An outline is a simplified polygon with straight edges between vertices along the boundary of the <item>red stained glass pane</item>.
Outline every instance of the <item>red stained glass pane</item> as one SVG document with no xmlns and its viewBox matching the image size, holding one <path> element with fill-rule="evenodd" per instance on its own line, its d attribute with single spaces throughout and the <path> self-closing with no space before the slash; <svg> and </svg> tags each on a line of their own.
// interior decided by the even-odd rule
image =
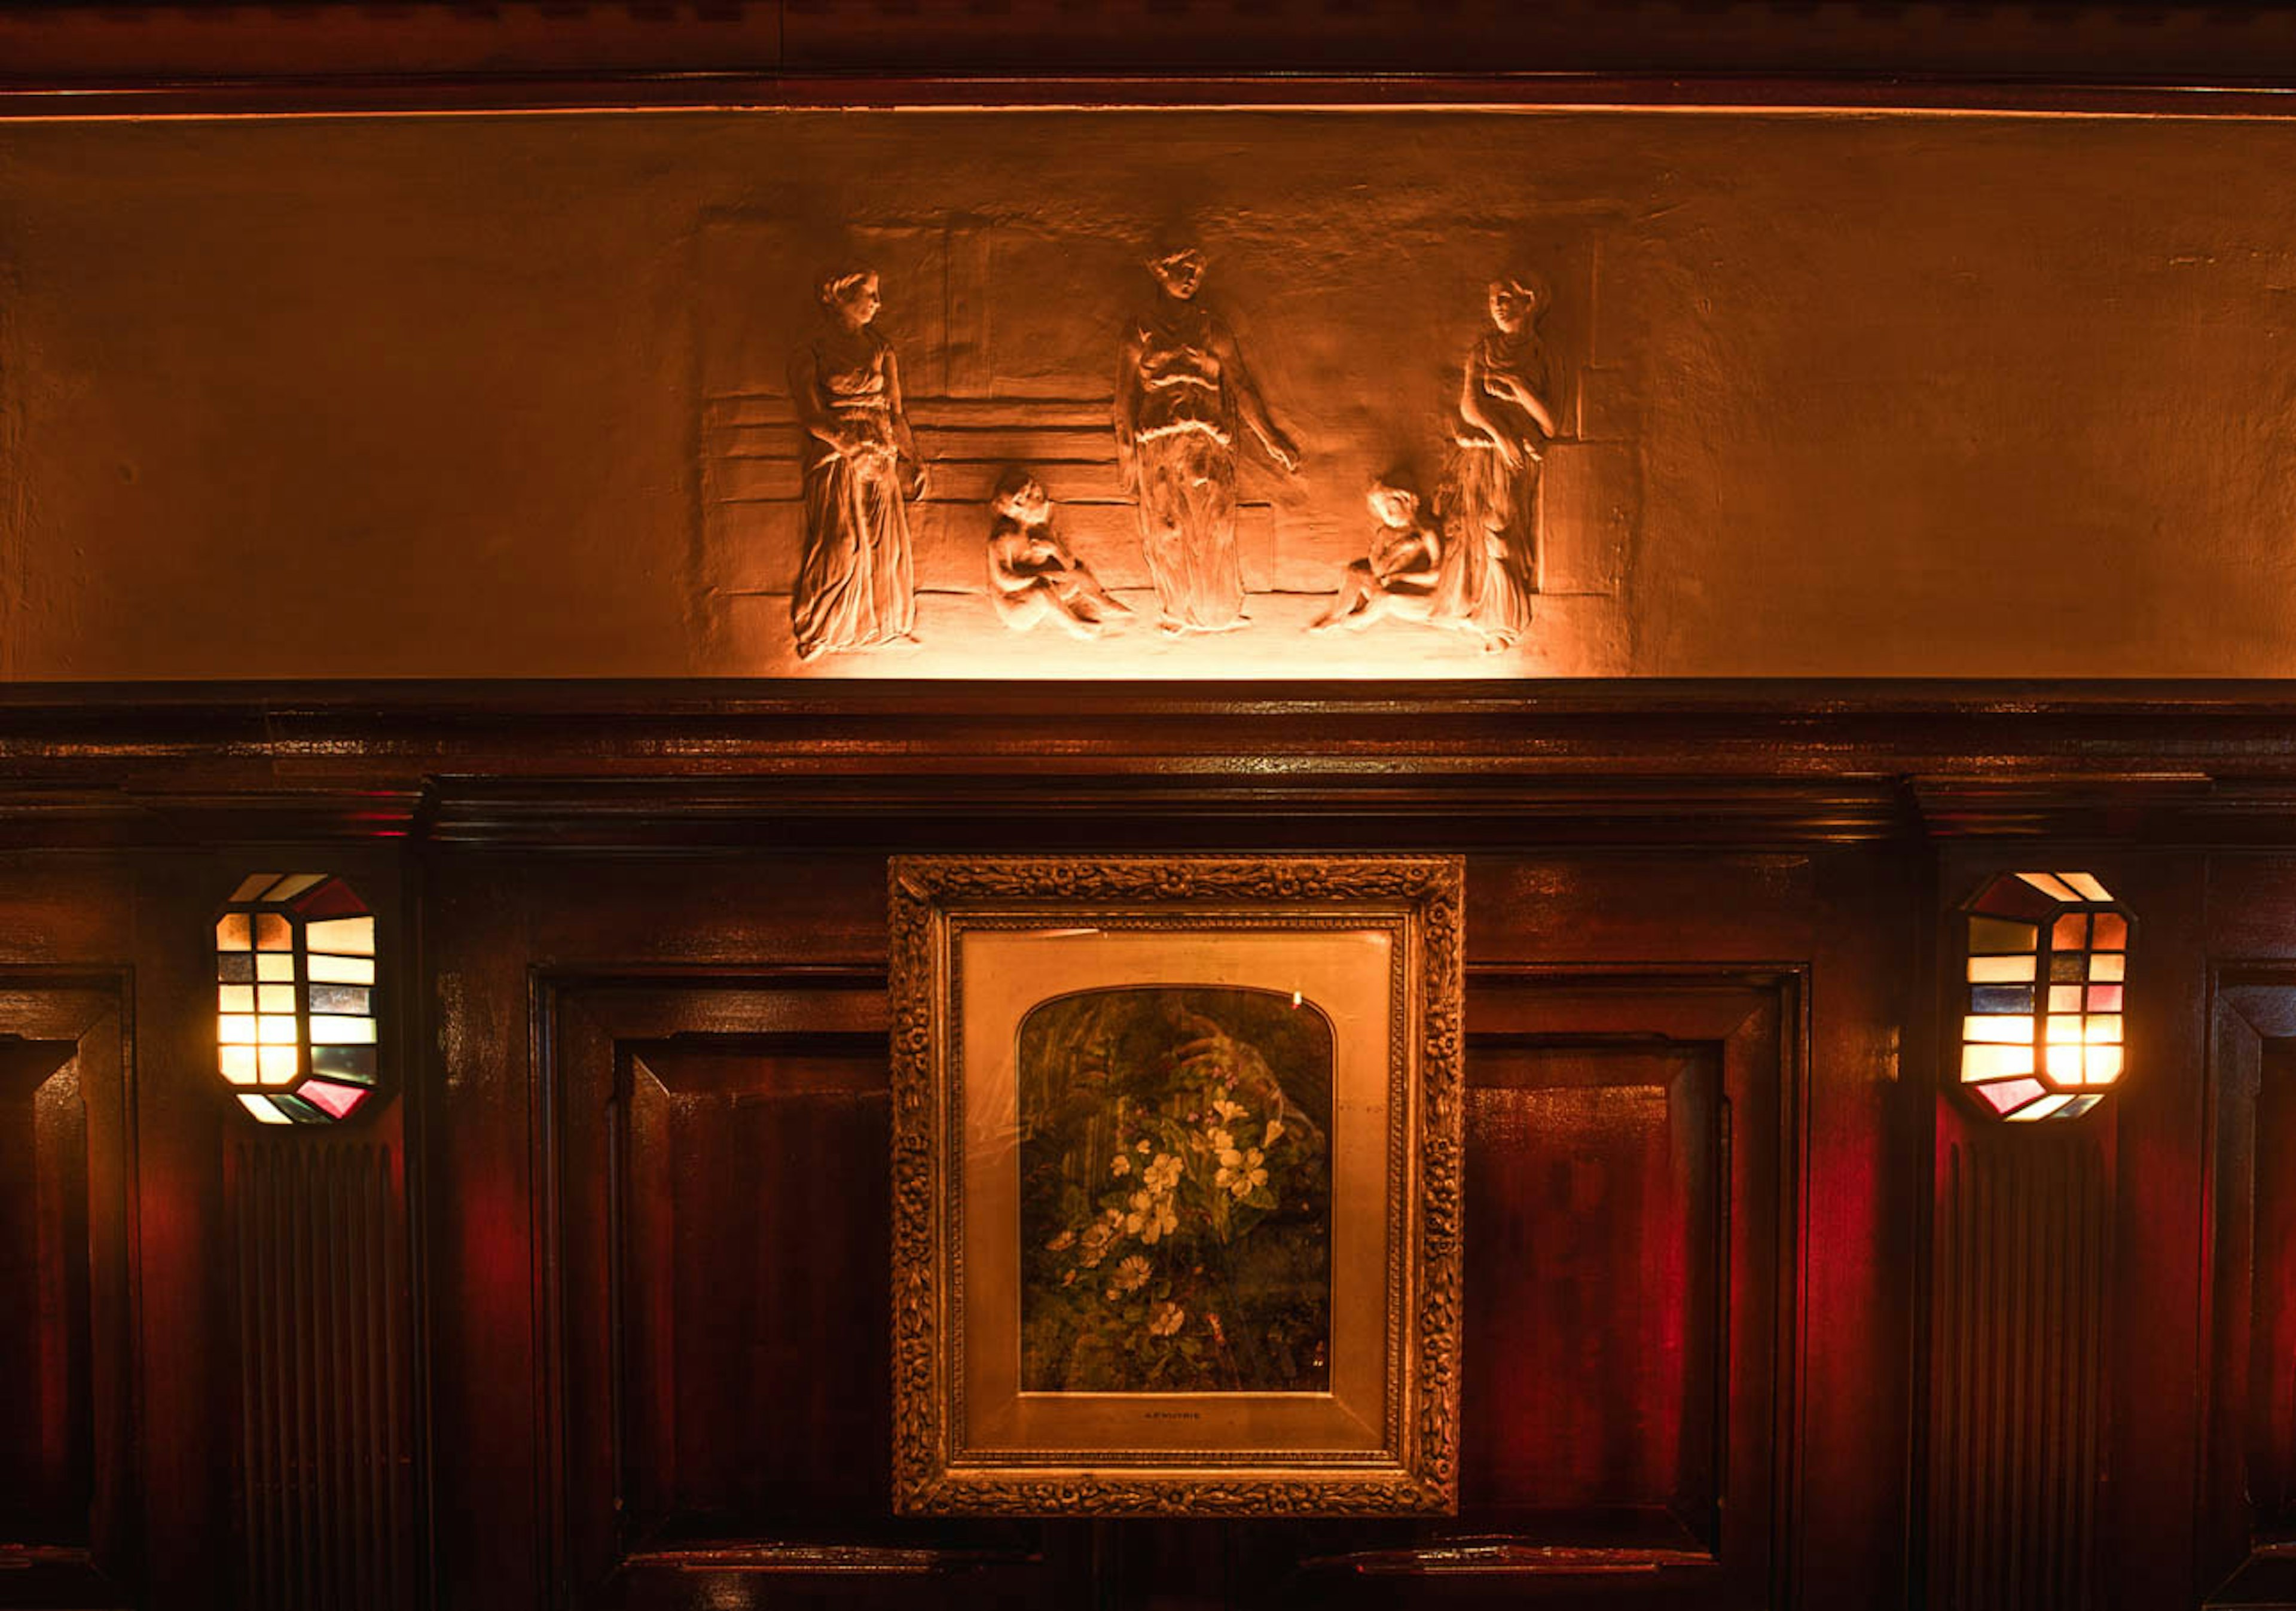
<svg viewBox="0 0 2296 1611">
<path fill-rule="evenodd" d="M 2125 949 L 2127 945 L 2128 925 L 2127 919 L 2119 913 L 2098 913 L 2095 919 L 2095 943 L 2099 949 Z"/>
<path fill-rule="evenodd" d="M 306 1081 L 295 1093 L 323 1109 L 337 1120 L 346 1117 L 362 1103 L 370 1093 L 364 1088 L 339 1085 L 314 1079 Z"/>
<path fill-rule="evenodd" d="M 2076 912 L 2066 914 L 2057 918 L 2053 929 L 2052 944 L 2054 949 L 2061 952 L 2086 949 L 2088 941 L 2088 918 L 2086 914 Z"/>
<path fill-rule="evenodd" d="M 2046 1088 L 2037 1080 L 2024 1079 L 1989 1083 L 1972 1088 L 1998 1113 L 2005 1114 L 2046 1093 Z"/>
<path fill-rule="evenodd" d="M 2091 986 L 2087 991 L 2087 1007 L 2094 1012 L 2119 1013 L 2122 1010 L 2124 986 L 2116 984 L 2106 986 Z"/>
</svg>

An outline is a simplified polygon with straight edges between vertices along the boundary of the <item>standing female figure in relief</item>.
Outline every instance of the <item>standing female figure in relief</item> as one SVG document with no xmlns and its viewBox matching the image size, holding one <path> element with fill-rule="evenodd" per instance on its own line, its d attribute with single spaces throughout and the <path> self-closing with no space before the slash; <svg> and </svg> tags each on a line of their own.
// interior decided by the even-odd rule
<svg viewBox="0 0 2296 1611">
<path fill-rule="evenodd" d="M 1135 497 L 1144 555 L 1168 632 L 1227 629 L 1243 622 L 1243 584 L 1235 534 L 1237 425 L 1242 423 L 1271 459 L 1289 473 L 1299 471 L 1299 449 L 1271 419 L 1231 329 L 1195 299 L 1206 267 L 1202 252 L 1187 248 L 1148 263 L 1160 290 L 1154 310 L 1135 320 L 1125 339 L 1116 381 L 1112 423 L 1125 489 Z"/>
<path fill-rule="evenodd" d="M 817 293 L 829 321 L 824 333 L 792 356 L 789 388 L 808 440 L 803 489 L 806 542 L 791 603 L 792 625 L 800 660 L 907 637 L 914 624 L 914 589 L 907 501 L 922 494 L 924 473 L 905 413 L 898 361 L 890 342 L 869 327 L 881 307 L 878 275 L 858 269 L 823 280 Z"/>
<path fill-rule="evenodd" d="M 1538 531 L 1538 491 L 1543 443 L 1556 433 L 1547 399 L 1549 382 L 1546 355 L 1535 326 L 1546 300 L 1538 286 L 1511 278 L 1489 285 L 1488 308 L 1492 326 L 1466 354 L 1455 438 L 1438 497 L 1438 514 L 1445 537 L 1442 565 L 1430 605 L 1432 620 L 1474 628 L 1493 649 L 1513 645 L 1529 629 Z"/>
</svg>

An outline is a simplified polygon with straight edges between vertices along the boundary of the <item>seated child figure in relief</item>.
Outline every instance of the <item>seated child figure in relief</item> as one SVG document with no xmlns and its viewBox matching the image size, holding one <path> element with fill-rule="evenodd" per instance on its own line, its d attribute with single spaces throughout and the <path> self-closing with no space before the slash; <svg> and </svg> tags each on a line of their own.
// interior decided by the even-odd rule
<svg viewBox="0 0 2296 1611">
<path fill-rule="evenodd" d="M 1089 639 L 1102 635 L 1111 617 L 1130 615 L 1130 608 L 1104 591 L 1090 570 L 1052 529 L 1050 497 L 1033 476 L 1016 468 L 1001 478 L 991 498 L 992 522 L 988 543 L 988 563 L 991 597 L 1001 619 L 1010 629 L 1025 630 L 1049 617 L 1074 636 Z"/>
<path fill-rule="evenodd" d="M 1440 566 L 1442 540 L 1435 528 L 1423 517 L 1417 494 L 1382 480 L 1371 486 L 1365 502 L 1378 522 L 1366 557 L 1349 563 L 1332 605 L 1308 629 L 1321 632 L 1341 625 L 1359 629 L 1385 615 L 1423 622 L 1431 620 L 1431 602 Z"/>
</svg>

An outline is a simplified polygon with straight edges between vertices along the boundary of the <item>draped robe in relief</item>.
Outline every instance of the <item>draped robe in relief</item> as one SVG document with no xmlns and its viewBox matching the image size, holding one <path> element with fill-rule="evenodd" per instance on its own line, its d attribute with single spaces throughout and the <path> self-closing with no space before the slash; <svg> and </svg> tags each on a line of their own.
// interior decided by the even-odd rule
<svg viewBox="0 0 2296 1611">
<path fill-rule="evenodd" d="M 1488 378 L 1495 373 L 1510 373 L 1543 399 L 1548 384 L 1544 349 L 1535 337 L 1516 341 L 1489 331 L 1469 354 L 1467 383 L 1477 390 L 1479 407 L 1490 423 L 1517 446 L 1526 460 L 1520 469 L 1509 465 L 1496 443 L 1473 423 L 1462 418 L 1448 457 L 1436 509 L 1445 539 L 1443 559 L 1430 608 L 1433 621 L 1472 626 L 1496 646 L 1510 646 L 1529 630 L 1536 550 L 1541 431 L 1527 408 Z"/>
<path fill-rule="evenodd" d="M 1134 426 L 1138 519 L 1146 563 L 1167 622 L 1193 628 L 1218 630 L 1242 620 L 1244 588 L 1235 531 L 1237 472 L 1235 440 L 1236 410 L 1214 347 L 1212 315 L 1191 308 L 1186 315 L 1141 319 L 1136 334 L 1138 398 Z"/>
<path fill-rule="evenodd" d="M 844 446 L 808 432 L 803 484 L 806 544 L 791 604 L 792 624 L 800 658 L 894 640 L 908 636 L 914 624 L 914 573 L 906 502 L 908 476 L 900 458 L 887 377 L 890 345 L 867 331 L 865 358 L 852 368 L 836 368 L 821 341 L 813 346 L 814 408 L 842 428 L 850 440 Z"/>
</svg>

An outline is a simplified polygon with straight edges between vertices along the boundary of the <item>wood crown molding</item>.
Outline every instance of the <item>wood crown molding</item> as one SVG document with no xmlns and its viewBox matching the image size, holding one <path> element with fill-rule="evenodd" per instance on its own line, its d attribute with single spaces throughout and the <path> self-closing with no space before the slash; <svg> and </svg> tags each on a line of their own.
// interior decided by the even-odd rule
<svg viewBox="0 0 2296 1611">
<path fill-rule="evenodd" d="M 1098 841 L 1131 830 L 1209 847 L 1328 849 L 1384 842 L 1410 824 L 1469 847 L 1563 842 L 1787 845 L 1972 835 L 2273 846 L 2296 842 L 2296 683 L 2006 684 L 1925 682 L 1620 682 L 1543 684 L 1061 686 L 931 683 L 767 684 L 743 682 L 17 686 L 0 691 L 0 842 L 21 847 L 392 838 L 574 848 L 879 845 Z"/>
<path fill-rule="evenodd" d="M 693 0 L 688 4 L 569 0 L 415 0 L 382 8 L 348 0 L 122 5 L 98 0 L 20 0 L 0 14 L 0 117 L 80 118 L 935 104 L 1466 103 L 2280 115 L 2296 53 L 2296 6 L 2160 0 L 2145 4 L 1983 1 L 1951 8 L 1829 0 L 1784 7 L 1768 0 L 1559 0 L 1530 8 L 1496 0 Z"/>
</svg>

